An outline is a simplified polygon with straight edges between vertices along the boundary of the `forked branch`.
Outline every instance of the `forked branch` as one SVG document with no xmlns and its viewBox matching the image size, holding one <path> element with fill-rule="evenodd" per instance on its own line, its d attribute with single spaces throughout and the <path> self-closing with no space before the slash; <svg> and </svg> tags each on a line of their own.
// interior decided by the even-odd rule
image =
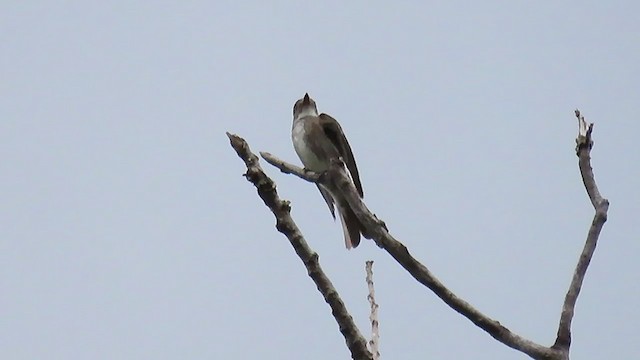
<svg viewBox="0 0 640 360">
<path fill-rule="evenodd" d="M 366 340 L 359 331 L 340 296 L 320 266 L 318 256 L 307 244 L 302 234 L 290 215 L 290 202 L 280 199 L 276 191 L 275 183 L 263 172 L 257 156 L 253 154 L 245 140 L 235 135 L 227 133 L 232 146 L 238 155 L 245 163 L 247 171 L 244 175 L 256 188 L 265 205 L 270 208 L 276 219 L 276 229 L 286 236 L 306 268 L 308 273 L 331 308 L 334 317 L 344 338 L 354 360 L 372 360 L 372 354 L 367 350 Z"/>
<path fill-rule="evenodd" d="M 365 232 L 374 240 L 377 245 L 386 251 L 419 282 L 428 288 L 454 310 L 464 316 L 497 340 L 510 347 L 520 351 L 535 359 L 568 360 L 571 340 L 571 324 L 577 299 L 589 264 L 593 255 L 599 235 L 606 220 L 609 202 L 601 196 L 596 185 L 590 162 L 590 154 L 593 144 L 591 136 L 593 125 L 587 123 L 576 109 L 579 126 L 576 150 L 579 160 L 579 167 L 586 190 L 595 209 L 595 213 L 584 248 L 581 254 L 564 302 L 556 341 L 552 346 L 546 347 L 515 334 L 497 321 L 484 314 L 462 299 L 458 297 L 434 276 L 429 269 L 413 257 L 405 246 L 390 234 L 385 224 L 372 213 L 361 200 L 340 159 L 333 159 L 329 170 L 324 174 L 317 174 L 287 163 L 268 153 L 261 153 L 262 157 L 268 162 L 286 173 L 290 173 L 310 182 L 330 182 L 331 188 L 341 191 L 343 196 L 365 228 Z M 270 207 L 278 220 L 277 228 L 287 236 L 306 265 L 312 262 L 306 259 L 314 257 L 317 264 L 317 255 L 309 250 L 302 236 L 290 217 L 288 204 L 278 199 L 273 182 L 264 174 L 257 163 L 257 159 L 249 150 L 244 140 L 228 134 L 236 151 L 248 166 L 247 177 L 257 188 L 266 205 Z M 363 339 L 359 332 L 355 335 L 357 328 L 349 326 L 350 336 L 343 329 L 343 321 L 336 316 L 353 356 L 355 353 L 351 346 L 363 356 L 371 357 L 370 353 L 361 350 Z M 298 244 L 299 240 L 308 250 L 298 251 L 303 246 Z M 319 289 L 322 283 L 314 278 Z M 321 290 L 329 303 L 328 296 Z M 339 305 L 344 306 L 340 300 Z"/>
<path fill-rule="evenodd" d="M 497 321 L 485 315 L 476 309 L 470 304 L 458 297 L 434 276 L 429 269 L 412 256 L 406 247 L 391 235 L 383 222 L 370 212 L 359 196 L 355 187 L 345 171 L 341 160 L 333 160 L 326 177 L 322 175 L 322 181 L 332 181 L 331 187 L 340 190 L 354 212 L 365 228 L 366 232 L 375 241 L 377 245 L 385 250 L 419 282 L 431 290 L 448 305 L 453 309 L 467 318 L 499 341 L 536 359 L 561 359 L 558 351 L 533 342 L 514 333 Z M 294 165 L 289 164 L 264 151 L 261 156 L 268 162 L 286 173 L 290 173 L 304 179 L 309 178 L 309 172 Z M 311 177 L 321 179 L 319 175 Z"/>
</svg>

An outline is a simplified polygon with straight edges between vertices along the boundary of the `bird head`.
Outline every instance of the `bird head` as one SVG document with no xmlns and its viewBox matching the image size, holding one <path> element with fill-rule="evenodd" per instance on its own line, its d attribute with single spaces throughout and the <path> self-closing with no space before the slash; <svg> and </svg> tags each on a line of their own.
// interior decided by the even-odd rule
<svg viewBox="0 0 640 360">
<path fill-rule="evenodd" d="M 309 97 L 308 93 L 305 93 L 304 97 L 298 100 L 295 104 L 293 108 L 293 116 L 295 120 L 302 118 L 306 116 L 317 116 L 318 113 L 315 101 Z"/>
</svg>

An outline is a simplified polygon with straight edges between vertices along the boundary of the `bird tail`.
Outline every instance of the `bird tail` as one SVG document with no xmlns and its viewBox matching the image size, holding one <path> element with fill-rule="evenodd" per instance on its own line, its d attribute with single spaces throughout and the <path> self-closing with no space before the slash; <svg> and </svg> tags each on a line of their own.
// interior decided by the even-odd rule
<svg viewBox="0 0 640 360">
<path fill-rule="evenodd" d="M 359 245 L 360 241 L 360 237 L 362 226 L 355 214 L 348 205 L 344 204 L 340 204 L 338 207 L 338 214 L 340 218 L 343 230 L 346 248 L 349 249 L 355 248 Z"/>
</svg>

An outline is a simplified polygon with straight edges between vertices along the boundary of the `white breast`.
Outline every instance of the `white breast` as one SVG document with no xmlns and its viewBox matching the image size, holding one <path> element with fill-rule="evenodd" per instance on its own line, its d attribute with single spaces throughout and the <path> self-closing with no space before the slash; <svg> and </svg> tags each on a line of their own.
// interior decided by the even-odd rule
<svg viewBox="0 0 640 360">
<path fill-rule="evenodd" d="M 295 120 L 292 130 L 292 141 L 296 152 L 302 162 L 307 169 L 319 172 L 325 171 L 327 167 L 325 162 L 320 161 L 307 145 L 307 135 L 304 126 L 304 119 Z"/>
</svg>

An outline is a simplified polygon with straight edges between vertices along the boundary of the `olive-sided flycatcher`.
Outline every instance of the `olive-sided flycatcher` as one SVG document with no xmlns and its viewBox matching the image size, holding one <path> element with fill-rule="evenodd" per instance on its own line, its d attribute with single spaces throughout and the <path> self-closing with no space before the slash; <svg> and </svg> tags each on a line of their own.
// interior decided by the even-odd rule
<svg viewBox="0 0 640 360">
<path fill-rule="evenodd" d="M 315 101 L 305 94 L 303 98 L 298 100 L 294 105 L 293 112 L 292 140 L 296 152 L 306 169 L 319 173 L 326 171 L 329 167 L 331 159 L 341 157 L 360 196 L 363 197 L 363 192 L 356 163 L 350 146 L 338 122 L 326 113 L 318 114 Z M 355 248 L 359 245 L 361 232 L 363 234 L 363 227 L 346 201 L 334 191 L 325 186 L 318 184 L 318 187 L 335 220 L 334 203 L 335 203 L 342 224 L 345 242 L 347 249 Z"/>
</svg>

